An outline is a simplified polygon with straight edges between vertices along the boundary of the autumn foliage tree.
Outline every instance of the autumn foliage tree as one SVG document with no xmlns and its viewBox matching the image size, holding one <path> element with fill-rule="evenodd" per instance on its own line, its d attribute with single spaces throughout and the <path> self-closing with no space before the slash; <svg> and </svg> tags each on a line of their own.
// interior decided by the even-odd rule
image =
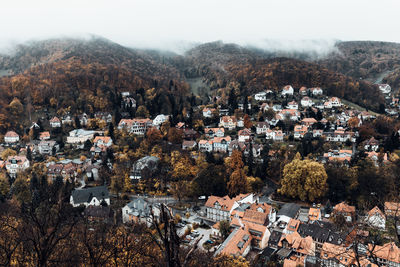
<svg viewBox="0 0 400 267">
<path fill-rule="evenodd" d="M 303 201 L 314 201 L 324 196 L 327 190 L 327 175 L 325 169 L 323 165 L 317 162 L 307 159 L 302 160 L 300 155 L 298 152 L 293 160 L 293 161 L 288 164 L 284 167 L 283 174 L 283 178 L 281 181 L 281 188 L 277 190 L 281 194 L 294 198 L 298 198 Z"/>
</svg>

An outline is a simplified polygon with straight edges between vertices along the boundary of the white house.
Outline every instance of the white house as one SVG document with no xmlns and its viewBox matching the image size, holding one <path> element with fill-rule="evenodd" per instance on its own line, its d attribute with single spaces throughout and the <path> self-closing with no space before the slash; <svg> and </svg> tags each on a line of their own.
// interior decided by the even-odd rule
<svg viewBox="0 0 400 267">
<path fill-rule="evenodd" d="M 200 140 L 198 143 L 198 145 L 199 151 L 206 152 L 212 152 L 213 148 L 213 144 L 212 140 Z"/>
<path fill-rule="evenodd" d="M 204 132 L 207 136 L 211 138 L 216 137 L 224 137 L 225 129 L 223 128 L 206 128 L 205 127 Z"/>
<path fill-rule="evenodd" d="M 302 98 L 301 102 L 301 106 L 304 107 L 309 107 L 313 106 L 313 102 L 309 97 L 305 97 L 303 98 Z"/>
<path fill-rule="evenodd" d="M 4 138 L 4 142 L 7 143 L 11 144 L 12 143 L 17 143 L 19 140 L 19 136 L 16 132 L 12 131 L 8 131 L 5 135 Z"/>
<path fill-rule="evenodd" d="M 257 101 L 265 101 L 267 98 L 267 93 L 265 92 L 260 92 L 254 95 L 254 99 Z"/>
<path fill-rule="evenodd" d="M 105 146 L 105 147 L 109 147 L 111 146 L 113 142 L 111 138 L 112 137 L 106 136 L 96 136 L 93 141 L 93 144 L 98 147 Z"/>
<path fill-rule="evenodd" d="M 302 139 L 308 131 L 308 127 L 305 125 L 296 125 L 294 128 L 294 138 L 297 139 Z"/>
<path fill-rule="evenodd" d="M 288 103 L 287 108 L 289 109 L 293 109 L 297 110 L 298 108 L 298 103 L 294 101 L 292 101 Z"/>
<path fill-rule="evenodd" d="M 245 142 L 250 140 L 251 136 L 251 130 L 246 128 L 244 129 L 239 131 L 238 134 L 238 138 L 239 142 Z"/>
<path fill-rule="evenodd" d="M 9 156 L 7 159 L 5 164 L 7 172 L 11 175 L 9 176 L 15 177 L 17 173 L 26 169 L 29 168 L 30 164 L 28 159 L 24 156 Z"/>
<path fill-rule="evenodd" d="M 274 130 L 268 129 L 266 133 L 266 139 L 269 140 L 279 141 L 283 141 L 284 134 L 283 133 L 281 130 Z"/>
<path fill-rule="evenodd" d="M 386 221 L 386 219 L 384 213 L 376 206 L 368 212 L 366 219 L 367 224 L 372 225 L 370 226 L 378 228 L 382 229 L 385 229 Z"/>
<path fill-rule="evenodd" d="M 137 118 L 133 119 L 123 119 L 119 122 L 118 127 L 118 129 L 127 129 L 129 133 L 133 133 L 137 135 L 143 135 L 146 133 L 147 129 L 151 127 L 152 125 L 152 120 L 145 118 L 147 119 L 140 119 Z"/>
<path fill-rule="evenodd" d="M 312 88 L 311 91 L 311 93 L 315 96 L 321 95 L 323 94 L 323 90 L 321 88 L 317 87 L 316 88 Z"/>
<path fill-rule="evenodd" d="M 281 93 L 282 96 L 292 95 L 294 94 L 294 90 L 292 86 L 290 85 L 286 85 L 283 89 Z"/>
<path fill-rule="evenodd" d="M 110 199 L 108 190 L 106 186 L 99 186 L 95 187 L 91 187 L 83 189 L 77 189 L 73 190 L 70 198 L 70 202 L 73 207 L 77 207 L 81 205 L 84 205 L 85 207 L 90 206 L 98 206 L 103 205 L 105 204 L 110 205 Z"/>
<path fill-rule="evenodd" d="M 213 113 L 217 110 L 214 108 L 204 108 L 203 111 L 203 117 L 207 118 L 211 118 L 213 117 Z"/>
<path fill-rule="evenodd" d="M 59 118 L 57 117 L 53 117 L 50 121 L 50 126 L 53 128 L 57 128 L 61 127 L 61 122 Z"/>
<path fill-rule="evenodd" d="M 391 87 L 387 84 L 379 84 L 378 87 L 379 85 L 379 89 L 383 94 L 387 94 L 391 92 Z"/>
<path fill-rule="evenodd" d="M 153 121 L 152 123 L 153 125 L 158 127 L 159 126 L 163 123 L 169 119 L 169 115 L 159 114 L 161 115 L 157 115 Z"/>
<path fill-rule="evenodd" d="M 261 134 L 265 134 L 269 128 L 269 123 L 267 122 L 257 122 L 256 127 L 256 134 L 260 135 Z"/>
<path fill-rule="evenodd" d="M 227 152 L 228 150 L 229 145 L 231 141 L 231 137 L 229 136 L 225 136 L 227 137 L 214 137 L 212 140 L 213 151 L 218 152 Z"/>
<path fill-rule="evenodd" d="M 80 129 L 76 129 L 69 132 L 69 135 L 66 142 L 70 144 L 83 143 L 89 140 L 93 139 L 95 132 L 96 131 Z"/>
<path fill-rule="evenodd" d="M 342 104 L 340 98 L 336 97 L 332 97 L 330 100 L 330 102 L 333 108 L 334 107 L 338 107 L 342 106 Z"/>
</svg>

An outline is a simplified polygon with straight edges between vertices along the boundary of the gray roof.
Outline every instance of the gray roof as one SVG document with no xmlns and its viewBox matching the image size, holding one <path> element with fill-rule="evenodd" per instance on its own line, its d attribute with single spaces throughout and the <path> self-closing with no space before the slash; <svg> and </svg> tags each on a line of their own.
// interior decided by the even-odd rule
<svg viewBox="0 0 400 267">
<path fill-rule="evenodd" d="M 321 243 L 328 242 L 333 244 L 340 245 L 345 241 L 345 235 L 339 232 L 332 223 L 324 222 L 315 222 L 311 224 L 300 224 L 299 229 L 298 227 L 298 232 L 302 237 L 311 236 L 314 241 L 317 241 Z"/>
<path fill-rule="evenodd" d="M 80 204 L 87 203 L 91 201 L 93 197 L 95 197 L 100 201 L 104 199 L 108 199 L 109 198 L 109 194 L 108 190 L 106 186 L 99 186 L 97 187 L 93 187 L 82 189 L 75 189 L 72 193 L 72 197 L 75 204 Z"/>
<path fill-rule="evenodd" d="M 130 211 L 129 213 L 135 216 L 140 217 L 149 217 L 151 213 L 150 204 L 149 202 L 142 198 L 137 198 L 133 200 L 126 205 L 127 206 L 129 207 Z"/>
<path fill-rule="evenodd" d="M 293 203 L 285 203 L 279 211 L 278 210 L 277 216 L 286 216 L 291 218 L 295 218 L 300 209 L 300 205 Z"/>
<path fill-rule="evenodd" d="M 140 171 L 147 167 L 148 168 L 151 170 L 153 170 L 157 167 L 160 160 L 158 157 L 152 156 L 146 156 L 136 161 L 133 165 L 133 169 L 136 171 Z"/>
</svg>

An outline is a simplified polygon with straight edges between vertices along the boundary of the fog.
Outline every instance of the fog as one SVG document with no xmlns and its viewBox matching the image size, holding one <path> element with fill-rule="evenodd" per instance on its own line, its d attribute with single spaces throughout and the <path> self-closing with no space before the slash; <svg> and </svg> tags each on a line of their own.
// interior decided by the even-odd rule
<svg viewBox="0 0 400 267">
<path fill-rule="evenodd" d="M 400 42 L 400 17 L 397 13 L 400 7 L 400 1 L 394 0 L 365 1 L 359 0 L 249 0 L 245 1 L 225 0 L 205 0 L 201 1 L 175 0 L 142 0 L 138 1 L 120 0 L 62 0 L 58 1 L 42 0 L 33 1 L 23 0 L 5 0 L 1 2 L 0 31 L 0 50 L 5 51 L 15 44 L 31 40 L 65 37 L 87 37 L 93 35 L 102 36 L 125 46 L 140 48 L 170 50 L 178 53 L 182 53 L 197 44 L 219 40 L 275 51 L 313 52 L 324 55 L 330 51 L 337 40 L 372 40 Z"/>
</svg>

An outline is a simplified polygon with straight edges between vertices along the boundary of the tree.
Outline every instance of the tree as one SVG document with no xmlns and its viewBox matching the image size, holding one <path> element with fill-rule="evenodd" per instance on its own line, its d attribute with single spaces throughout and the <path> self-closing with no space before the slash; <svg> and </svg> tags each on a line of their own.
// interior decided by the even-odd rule
<svg viewBox="0 0 400 267">
<path fill-rule="evenodd" d="M 150 128 L 146 133 L 146 138 L 150 145 L 153 146 L 158 143 L 162 140 L 162 136 L 160 131 L 158 129 L 154 128 Z"/>
<path fill-rule="evenodd" d="M 327 190 L 327 175 L 325 169 L 323 165 L 317 162 L 308 159 L 302 160 L 300 155 L 298 152 L 292 162 L 288 163 L 284 168 L 283 173 L 283 178 L 281 181 L 281 188 L 277 191 L 284 195 L 294 198 L 298 198 L 303 201 L 313 201 L 324 196 Z"/>
<path fill-rule="evenodd" d="M 229 236 L 230 232 L 230 225 L 229 221 L 225 220 L 223 220 L 219 222 L 219 230 L 223 238 L 225 239 Z"/>
<path fill-rule="evenodd" d="M 247 191 L 248 186 L 247 182 L 247 178 L 243 169 L 235 169 L 237 170 L 233 171 L 230 177 L 229 181 L 227 185 L 229 194 L 231 197 L 237 195 L 241 193 L 246 193 Z"/>
<path fill-rule="evenodd" d="M 183 134 L 182 130 L 178 129 L 174 127 L 170 127 L 168 131 L 168 141 L 175 144 L 179 144 L 182 143 L 183 135 Z"/>
<path fill-rule="evenodd" d="M 244 117 L 244 127 L 250 129 L 253 125 L 253 124 L 249 115 L 247 114 L 245 114 Z"/>
<path fill-rule="evenodd" d="M 149 112 L 145 106 L 142 105 L 138 107 L 136 112 L 136 116 L 142 118 L 148 118 L 150 116 L 149 113 Z"/>
<path fill-rule="evenodd" d="M 1 158 L 5 161 L 7 160 L 9 156 L 13 156 L 17 155 L 17 152 L 14 150 L 10 148 L 8 148 L 4 150 L 1 155 Z"/>
</svg>

